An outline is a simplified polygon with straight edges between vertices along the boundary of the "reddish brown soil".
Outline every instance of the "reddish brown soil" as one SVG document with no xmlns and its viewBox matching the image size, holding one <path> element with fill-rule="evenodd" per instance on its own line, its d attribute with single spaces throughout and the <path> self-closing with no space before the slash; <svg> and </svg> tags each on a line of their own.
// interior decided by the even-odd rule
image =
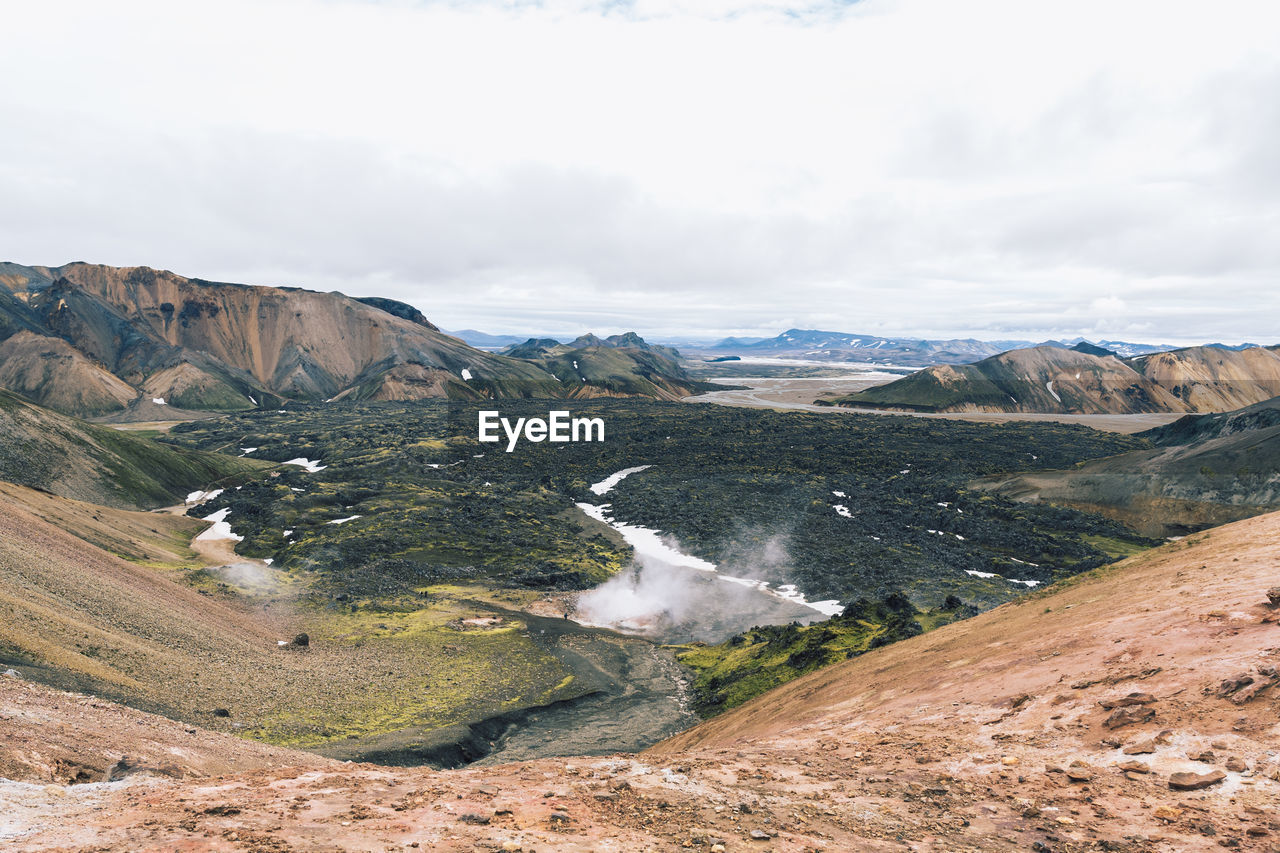
<svg viewBox="0 0 1280 853">
<path fill-rule="evenodd" d="M 135 775 L 116 783 L 59 788 L 0 786 L 0 805 L 19 801 L 22 808 L 0 809 L 0 840 L 19 850 L 480 850 L 601 851 L 734 850 L 1110 851 L 1280 850 L 1280 689 L 1266 673 L 1280 665 L 1280 612 L 1267 604 L 1266 590 L 1280 583 L 1280 513 L 1236 523 L 1152 552 L 1068 585 L 807 676 L 636 756 L 545 761 L 445 772 L 350 765 L 263 767 L 272 757 L 245 755 L 234 775 L 176 780 Z M 147 728 L 107 707 L 95 724 L 104 743 Z M 1171 791 L 1171 773 L 1222 771 L 1222 779 L 1202 790 Z M 13 717 L 5 699 L 0 735 L 6 741 L 34 723 Z M 1244 676 L 1254 681 L 1221 695 L 1222 682 Z M 1104 722 L 1118 710 L 1136 720 L 1112 727 Z M 44 723 L 39 737 L 56 743 L 60 730 Z M 1142 693 L 1118 709 L 1101 705 Z"/>
</svg>

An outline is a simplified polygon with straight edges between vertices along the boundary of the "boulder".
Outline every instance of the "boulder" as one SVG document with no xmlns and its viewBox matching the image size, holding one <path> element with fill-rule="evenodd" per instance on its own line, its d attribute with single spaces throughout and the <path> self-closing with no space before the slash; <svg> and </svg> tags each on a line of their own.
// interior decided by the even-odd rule
<svg viewBox="0 0 1280 853">
<path fill-rule="evenodd" d="M 1146 705 L 1134 705 L 1116 708 L 1104 721 L 1105 727 L 1113 729 L 1136 723 L 1148 722 L 1156 715 L 1154 709 Z"/>
<path fill-rule="evenodd" d="M 1151 704 L 1157 701 L 1153 694 L 1138 692 L 1133 692 L 1123 697 L 1100 700 L 1099 704 L 1105 709 L 1109 710 L 1120 707 Z"/>
<path fill-rule="evenodd" d="M 1215 770 L 1208 773 L 1201 774 L 1192 772 L 1179 772 L 1171 774 L 1169 778 L 1169 788 L 1176 790 L 1200 790 L 1222 782 L 1226 777 L 1226 773 L 1220 770 Z"/>
</svg>

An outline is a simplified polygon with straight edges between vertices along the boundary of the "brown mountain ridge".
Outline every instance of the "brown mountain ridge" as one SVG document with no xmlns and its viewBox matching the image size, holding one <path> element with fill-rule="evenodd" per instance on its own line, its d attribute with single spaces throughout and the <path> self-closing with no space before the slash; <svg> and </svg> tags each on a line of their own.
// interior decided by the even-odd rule
<svg viewBox="0 0 1280 853">
<path fill-rule="evenodd" d="M 413 306 L 383 298 L 353 299 L 341 293 L 211 282 L 144 267 L 121 268 L 75 262 L 59 267 L 0 264 L 0 385 L 69 414 L 100 416 L 155 400 L 181 409 L 231 411 L 278 405 L 287 400 L 400 400 L 430 398 L 464 399 L 616 395 L 679 396 L 698 388 L 670 354 L 657 354 L 641 344 L 614 349 L 604 369 L 567 381 L 543 363 L 484 352 L 443 333 Z"/>
<path fill-rule="evenodd" d="M 1047 345 L 1013 350 L 967 365 L 942 365 L 922 370 L 901 379 L 838 398 L 826 404 L 932 412 L 1013 412 L 1095 414 L 1127 414 L 1153 412 L 1225 412 L 1280 396 L 1280 347 L 1252 347 L 1236 351 L 1209 346 L 1193 347 L 1124 359 Z"/>
</svg>

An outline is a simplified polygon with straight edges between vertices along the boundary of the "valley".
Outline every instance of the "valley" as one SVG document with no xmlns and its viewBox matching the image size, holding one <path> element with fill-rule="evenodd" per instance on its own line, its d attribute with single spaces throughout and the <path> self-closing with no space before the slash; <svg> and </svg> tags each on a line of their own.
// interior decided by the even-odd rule
<svg viewBox="0 0 1280 853">
<path fill-rule="evenodd" d="M 756 379 L 685 402 L 630 397 L 559 402 L 577 418 L 604 426 L 604 442 L 481 442 L 479 413 L 496 409 L 513 423 L 547 415 L 547 400 L 307 402 L 182 421 L 92 425 L 8 396 L 2 477 L 33 485 L 0 488 L 0 664 L 5 668 L 2 773 L 65 792 L 37 808 L 21 781 L 0 783 L 0 799 L 24 803 L 0 830 L 38 849 L 76 839 L 83 811 L 136 788 L 163 814 L 174 795 L 204 797 L 178 777 L 228 773 L 317 804 L 312 817 L 267 826 L 251 816 L 275 800 L 237 794 L 200 806 L 212 816 L 139 826 L 122 811 L 118 839 L 173 838 L 177 830 L 306 846 L 344 814 L 371 821 L 341 842 L 362 849 L 366 831 L 452 850 L 454 841 L 593 849 L 613 839 L 710 847 L 718 837 L 793 851 L 911 836 L 953 849 L 995 849 L 1006 838 L 1118 838 L 1108 821 L 1144 825 L 1134 798 L 1159 799 L 1136 766 L 1081 738 L 1090 705 L 1060 692 L 1040 711 L 1047 661 L 1084 696 L 1098 683 L 1160 686 L 1161 724 L 1193 727 L 1173 743 L 1198 746 L 1226 717 L 1175 698 L 1201 663 L 1169 682 L 1142 648 L 1086 664 L 1061 660 L 1079 630 L 1110 638 L 1122 624 L 1093 604 L 1134 608 L 1113 587 L 1145 571 L 1182 578 L 1208 546 L 1260 567 L 1251 538 L 1196 531 L 1243 517 L 1241 532 L 1271 529 L 1273 403 L 1137 431 L 1169 414 L 891 413 L 786 404 L 830 383 L 882 383 L 881 376 Z M 456 789 L 464 811 L 434 815 L 407 837 L 373 817 L 407 779 L 436 793 L 396 804 L 406 812 Z M 1231 792 L 1269 784 L 1261 732 L 1228 739 Z M 54 441 L 81 456 L 75 478 L 22 466 L 22 449 Z M 1031 649 L 1033 633 L 1047 651 L 1036 662 L 987 664 L 975 645 Z M 1209 618 L 1270 624 L 1266 606 L 1242 602 Z M 50 748 L 31 754 L 36 716 L 60 721 Z M 1184 827 L 1234 836 L 1215 805 Z M 1197 762 L 1170 752 L 1150 772 L 1200 773 Z M 1083 782 L 1106 807 L 1083 813 L 1071 786 Z M 1232 587 L 1202 594 L 1242 597 L 1258 577 L 1237 572 Z M 1216 655 L 1214 666 L 1252 666 L 1265 679 L 1268 664 Z M 1044 780 L 1008 770 L 1034 759 L 1048 767 Z M 840 750 L 813 728 L 845 727 Z M 908 713 L 891 683 L 921 697 Z M 979 674 L 936 681 L 954 663 Z M 1114 780 L 1100 768 L 1107 759 L 1130 768 Z M 961 646 L 927 670 L 914 661 Z M 61 814 L 66 831 L 42 828 L 47 815 Z M 1179 498 L 1149 499 L 1152 482 Z M 93 730 L 101 746 L 67 739 Z M 60 689 L 93 696 L 87 709 Z M 879 816 L 851 818 L 870 802 Z M 1035 716 L 1039 736 L 1018 728 Z"/>
<path fill-rule="evenodd" d="M 850 375 L 844 371 L 832 371 L 836 375 L 807 378 L 759 378 L 746 376 L 729 380 L 733 385 L 745 387 L 710 391 L 684 398 L 686 402 L 810 412 L 897 415 L 970 421 L 975 423 L 1044 422 L 1081 425 L 1116 433 L 1135 433 L 1174 422 L 1182 415 L 1177 413 L 1101 414 L 1026 412 L 983 412 L 979 411 L 927 412 L 865 407 L 844 402 L 831 406 L 831 401 L 844 399 L 855 393 L 883 385 L 892 380 L 891 376 L 868 378 Z"/>
</svg>

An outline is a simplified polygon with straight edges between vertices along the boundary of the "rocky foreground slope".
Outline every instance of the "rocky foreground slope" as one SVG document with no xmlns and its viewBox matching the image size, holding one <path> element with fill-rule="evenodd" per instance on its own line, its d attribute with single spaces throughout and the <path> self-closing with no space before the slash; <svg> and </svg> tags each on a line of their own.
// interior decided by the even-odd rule
<svg viewBox="0 0 1280 853">
<path fill-rule="evenodd" d="M 180 730 L 118 707 L 0 677 L 0 766 L 19 780 L 0 783 L 0 840 L 16 850 L 618 850 L 906 850 L 1171 851 L 1280 849 L 1280 669 L 1279 590 L 1280 514 L 1270 514 L 1199 534 L 967 620 L 810 674 L 638 755 L 533 762 L 443 772 L 328 763 L 302 754 L 227 751 L 222 766 L 202 762 L 219 744 L 196 727 Z M 85 731 L 114 782 L 68 785 L 51 762 L 20 764 L 13 756 L 24 748 L 52 754 Z M 148 772 L 128 772 L 135 753 L 146 758 Z M 162 752 L 178 757 L 166 769 Z"/>
<path fill-rule="evenodd" d="M 1280 347 L 1251 347 L 1237 351 L 1213 347 L 1194 347 L 1126 359 L 1049 345 L 1013 350 L 968 365 L 943 365 L 922 370 L 894 382 L 860 391 L 822 404 L 860 406 L 926 412 L 1005 412 L 1111 414 L 1159 412 L 1225 412 L 1280 396 Z"/>
</svg>

